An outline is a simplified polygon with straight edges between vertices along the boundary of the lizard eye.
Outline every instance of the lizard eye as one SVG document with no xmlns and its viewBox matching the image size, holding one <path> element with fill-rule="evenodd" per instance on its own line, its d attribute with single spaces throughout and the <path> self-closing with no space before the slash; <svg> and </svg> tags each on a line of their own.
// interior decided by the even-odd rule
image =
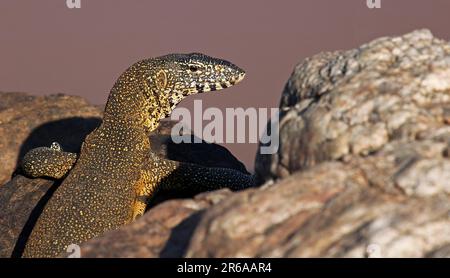
<svg viewBox="0 0 450 278">
<path fill-rule="evenodd" d="M 195 65 L 190 65 L 189 68 L 190 71 L 193 72 L 197 72 L 199 69 L 199 67 Z"/>
</svg>

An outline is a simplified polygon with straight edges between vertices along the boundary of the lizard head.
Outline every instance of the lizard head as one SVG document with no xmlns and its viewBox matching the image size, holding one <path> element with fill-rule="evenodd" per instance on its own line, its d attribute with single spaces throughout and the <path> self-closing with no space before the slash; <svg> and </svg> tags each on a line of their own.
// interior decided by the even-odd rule
<svg viewBox="0 0 450 278">
<path fill-rule="evenodd" d="M 193 53 L 189 54 L 171 54 L 157 58 L 155 61 L 157 65 L 154 73 L 153 80 L 161 98 L 168 98 L 173 109 L 181 100 L 190 95 L 204 92 L 221 90 L 235 85 L 243 79 L 245 75 L 245 71 L 233 64 L 225 60 L 215 58 L 199 53 Z"/>
<path fill-rule="evenodd" d="M 189 95 L 211 91 L 215 91 L 227 88 L 236 84 L 244 78 L 245 74 L 244 70 L 225 60 L 215 58 L 199 53 L 192 53 L 188 54 L 172 54 L 156 58 L 164 64 L 156 73 L 155 79 L 156 83 L 169 90 L 175 101 L 179 98 L 183 98 Z"/>
<path fill-rule="evenodd" d="M 180 102 L 189 95 L 211 91 L 216 91 L 230 87 L 241 81 L 245 75 L 245 71 L 230 62 L 198 53 L 191 53 L 189 54 L 171 54 L 151 59 L 144 60 L 142 65 L 147 69 L 146 88 L 148 98 L 152 100 L 150 107 L 150 117 L 154 119 L 162 119 L 168 116 L 176 106 Z"/>
</svg>

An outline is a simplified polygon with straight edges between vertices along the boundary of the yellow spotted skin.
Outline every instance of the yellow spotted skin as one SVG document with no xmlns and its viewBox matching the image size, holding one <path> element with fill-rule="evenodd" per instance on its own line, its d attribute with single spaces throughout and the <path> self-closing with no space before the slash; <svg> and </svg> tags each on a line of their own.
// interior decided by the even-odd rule
<svg viewBox="0 0 450 278">
<path fill-rule="evenodd" d="M 21 167 L 24 173 L 31 177 L 48 177 L 52 178 L 57 179 L 63 178 L 74 165 L 78 157 L 76 153 L 63 152 L 61 146 L 56 142 L 54 142 L 51 147 L 41 147 L 33 149 L 26 153 L 26 154 L 22 160 Z"/>
<path fill-rule="evenodd" d="M 143 60 L 134 64 L 121 75 L 111 90 L 105 110 L 102 124 L 87 137 L 83 143 L 78 159 L 72 154 L 60 157 L 64 152 L 53 149 L 53 153 L 45 149 L 30 154 L 30 160 L 24 161 L 22 165 L 36 176 L 40 175 L 58 178 L 70 171 L 51 197 L 37 221 L 26 244 L 23 257 L 54 257 L 65 251 L 70 244 L 78 244 L 112 229 L 128 223 L 142 213 L 146 202 L 140 196 L 151 196 L 157 189 L 156 177 L 160 175 L 159 170 L 148 171 L 148 167 L 153 167 L 148 156 L 151 152 L 148 133 L 158 127 L 160 119 L 167 117 L 175 106 L 185 97 L 192 94 L 221 89 L 231 86 L 243 79 L 244 71 L 229 62 L 196 53 L 190 54 L 173 54 L 151 59 Z M 60 165 L 58 170 L 48 170 L 47 165 Z M 40 158 L 43 163 L 39 166 L 39 161 L 36 157 L 39 153 L 43 154 Z"/>
<path fill-rule="evenodd" d="M 154 152 L 150 151 L 144 160 L 141 170 L 141 178 L 136 186 L 137 190 L 137 197 L 135 201 L 133 212 L 133 220 L 143 214 L 151 200 L 158 191 L 169 191 L 181 193 L 188 193 L 192 194 L 226 187 L 235 190 L 239 190 L 257 185 L 253 175 L 245 174 L 233 169 L 208 167 L 189 163 L 174 161 L 159 157 Z M 26 175 L 36 178 L 39 177 L 48 177 L 56 179 L 66 175 L 68 171 L 72 169 L 76 161 L 74 153 L 59 151 L 57 158 L 52 159 L 48 159 L 49 156 L 54 156 L 52 148 L 40 147 L 29 152 L 24 158 L 22 167 Z M 33 167 L 26 167 L 27 163 L 33 165 Z"/>
</svg>

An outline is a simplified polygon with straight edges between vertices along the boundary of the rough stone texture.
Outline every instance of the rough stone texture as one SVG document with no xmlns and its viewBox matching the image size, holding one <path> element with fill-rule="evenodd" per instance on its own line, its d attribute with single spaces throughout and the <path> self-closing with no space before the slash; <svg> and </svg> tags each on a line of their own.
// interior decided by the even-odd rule
<svg viewBox="0 0 450 278">
<path fill-rule="evenodd" d="M 187 252 L 188 257 L 312 257 L 427 257 L 448 256 L 450 237 L 450 151 L 450 44 L 432 37 L 430 32 L 423 30 L 395 38 L 383 38 L 346 52 L 323 53 L 308 59 L 296 67 L 282 95 L 280 125 L 280 149 L 276 155 L 257 156 L 256 171 L 261 182 L 268 182 L 260 189 L 240 192 L 206 211 L 194 234 Z"/>
<path fill-rule="evenodd" d="M 22 253 L 24 245 L 24 239 L 28 238 L 30 232 L 37 218 L 54 190 L 53 186 L 54 182 L 42 179 L 35 179 L 31 180 L 22 176 L 16 176 L 13 180 L 0 187 L 0 258 L 12 257 L 17 257 Z"/>
<path fill-rule="evenodd" d="M 80 148 L 82 140 L 89 133 L 100 123 L 101 109 L 97 107 L 90 105 L 83 99 L 79 97 L 63 95 L 37 96 L 33 96 L 23 93 L 4 93 L 0 92 L 0 186 L 10 179 L 16 167 L 18 160 L 22 158 L 27 151 L 35 147 L 44 146 L 50 146 L 51 142 L 58 141 L 66 151 L 78 152 Z"/>
<path fill-rule="evenodd" d="M 396 147 L 401 147 L 406 156 L 402 160 L 416 159 L 405 167 L 405 174 L 397 178 L 403 188 L 409 191 L 424 179 L 430 181 L 436 177 L 447 182 L 438 186 L 449 188 L 448 160 L 450 139 L 450 46 L 447 42 L 434 38 L 428 30 L 421 30 L 399 37 L 378 39 L 353 50 L 342 52 L 323 53 L 308 59 L 297 65 L 282 94 L 280 105 L 280 148 L 275 155 L 258 155 L 256 159 L 256 172 L 261 182 L 279 179 L 322 162 L 332 160 L 347 160 L 357 156 L 366 156 Z M 428 148 L 436 154 L 428 162 L 420 159 L 424 152 L 423 148 Z M 435 180 L 431 186 L 437 186 Z"/>
<path fill-rule="evenodd" d="M 368 177 L 368 173 L 376 169 L 371 162 L 362 160 L 359 164 L 335 162 L 326 162 L 284 179 L 278 183 L 238 193 L 208 210 L 204 214 L 190 242 L 186 257 L 428 257 L 448 256 L 448 247 L 450 243 L 450 201 L 448 195 L 440 194 L 427 198 L 411 198 L 407 195 L 387 193 L 377 187 L 372 187 L 373 180 Z"/>
</svg>

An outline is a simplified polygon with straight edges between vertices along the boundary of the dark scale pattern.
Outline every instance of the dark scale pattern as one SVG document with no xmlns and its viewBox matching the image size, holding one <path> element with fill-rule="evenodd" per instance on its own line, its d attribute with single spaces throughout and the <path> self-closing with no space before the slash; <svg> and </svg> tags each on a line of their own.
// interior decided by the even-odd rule
<svg viewBox="0 0 450 278">
<path fill-rule="evenodd" d="M 154 153 L 150 151 L 144 161 L 142 170 L 143 186 L 136 200 L 136 207 L 134 217 L 135 218 L 143 214 L 155 193 L 160 190 L 167 191 L 175 191 L 181 193 L 198 193 L 223 188 L 229 188 L 233 190 L 239 190 L 257 185 L 253 175 L 247 175 L 233 169 L 205 167 L 199 165 L 174 161 L 160 158 Z"/>
<path fill-rule="evenodd" d="M 86 137 L 77 161 L 76 155 L 49 148 L 42 148 L 30 151 L 30 155 L 23 163 L 25 172 L 29 171 L 32 176 L 48 176 L 57 178 L 75 165 L 49 201 L 34 228 L 27 243 L 23 257 L 53 257 L 66 250 L 68 245 L 77 244 L 129 222 L 142 213 L 146 203 L 141 197 L 147 199 L 153 195 L 161 178 L 181 167 L 173 162 L 163 161 L 161 166 L 159 161 L 149 161 L 147 154 L 151 153 L 148 132 L 154 130 L 159 124 L 160 119 L 167 117 L 179 102 L 188 95 L 228 87 L 243 79 L 244 71 L 226 61 L 195 53 L 193 54 L 174 54 L 137 62 L 121 75 L 112 89 L 106 106 L 102 125 Z M 216 172 L 210 170 L 211 184 L 214 183 Z M 196 178 L 195 173 L 191 173 L 190 178 Z M 190 173 L 198 168 L 189 168 Z"/>
</svg>

